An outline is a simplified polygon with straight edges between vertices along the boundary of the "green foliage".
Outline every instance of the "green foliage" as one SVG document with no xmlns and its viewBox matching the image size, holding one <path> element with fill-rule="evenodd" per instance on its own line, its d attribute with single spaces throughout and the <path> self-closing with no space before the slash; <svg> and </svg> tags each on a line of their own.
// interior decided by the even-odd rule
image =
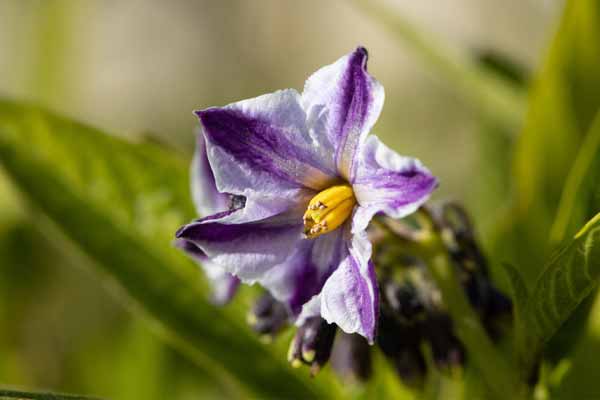
<svg viewBox="0 0 600 400">
<path fill-rule="evenodd" d="M 559 328 L 572 314 L 577 307 L 592 291 L 598 284 L 600 277 L 600 214 L 596 214 L 575 236 L 572 240 L 558 251 L 545 268 L 529 295 L 519 272 L 509 264 L 505 266 L 511 285 L 515 307 L 516 348 L 518 360 L 521 364 L 522 372 L 525 376 L 537 360 L 543 347 L 555 334 Z"/>
<path fill-rule="evenodd" d="M 523 348 L 525 347 L 525 337 L 527 328 L 524 323 L 527 304 L 529 300 L 529 295 L 527 287 L 518 269 L 510 264 L 503 264 L 505 274 L 508 279 L 513 305 L 513 317 L 515 336 L 515 346 Z"/>
<path fill-rule="evenodd" d="M 557 252 L 546 267 L 532 291 L 524 315 L 528 322 L 530 341 L 538 349 L 550 339 L 561 325 L 597 285 L 600 278 L 600 213 L 593 217 L 577 234 L 571 242 Z M 522 349 L 531 354 L 535 353 L 532 348 Z"/>
<path fill-rule="evenodd" d="M 559 243 L 569 232 L 573 232 L 577 228 L 573 226 L 575 221 L 585 220 L 588 210 L 596 209 L 600 199 L 600 193 L 598 189 L 600 165 L 600 113 L 598 113 L 580 148 L 572 168 L 568 174 L 559 205 L 557 214 L 552 227 L 550 240 L 555 243 Z"/>
<path fill-rule="evenodd" d="M 497 239 L 494 253 L 520 267 L 526 282 L 531 283 L 535 281 L 554 242 L 548 241 L 548 235 L 557 212 L 566 179 L 600 105 L 600 49 L 595 44 L 600 38 L 600 12 L 598 2 L 591 0 L 567 1 L 561 21 L 541 70 L 534 76 L 528 109 L 523 129 L 515 148 L 514 168 L 513 205 L 503 218 L 501 229 L 502 233 Z M 580 226 L 598 210 L 588 209 L 576 215 L 580 219 L 571 221 L 572 226 Z M 576 201 L 581 201 L 582 196 L 578 196 Z"/>
<path fill-rule="evenodd" d="M 468 351 L 467 377 L 449 379 L 437 371 L 430 375 L 424 395 L 435 398 L 488 392 L 499 398 L 524 395 L 525 385 L 545 349 L 566 329 L 571 345 L 586 321 L 594 291 L 600 278 L 600 156 L 600 2 L 593 0 L 570 0 L 567 5 L 542 67 L 532 80 L 527 113 L 519 136 L 513 134 L 521 127 L 525 88 L 520 72 L 494 58 L 477 61 L 467 53 L 454 52 L 423 34 L 387 7 L 364 1 L 355 2 L 450 81 L 461 98 L 475 110 L 486 136 L 479 141 L 481 164 L 471 200 L 480 215 L 492 219 L 495 210 L 501 210 L 498 234 L 492 241 L 492 264 L 503 263 L 512 294 L 515 332 L 513 364 L 488 336 L 458 282 L 448 259 L 437 255 L 430 265 L 454 324 L 456 332 Z M 36 108 L 0 100 L 0 163 L 36 214 L 33 222 L 23 216 L 22 210 L 0 210 L 11 222 L 0 227 L 0 259 L 12 265 L 0 271 L 0 277 L 11 275 L 15 283 L 43 280 L 31 270 L 21 270 L 14 260 L 15 253 L 28 253 L 20 260 L 33 265 L 39 262 L 38 240 L 50 240 L 57 247 L 75 248 L 85 256 L 76 260 L 99 266 L 152 322 L 157 331 L 191 360 L 230 386 L 230 395 L 272 398 L 339 398 L 338 387 L 326 370 L 313 382 L 288 367 L 279 342 L 266 349 L 244 325 L 240 310 L 215 308 L 207 302 L 206 290 L 196 267 L 171 246 L 175 229 L 194 217 L 187 181 L 188 158 L 149 143 L 132 143 Z M 376 375 L 369 385 L 350 387 L 343 393 L 354 398 L 419 396 L 401 385 L 392 369 L 378 356 L 376 360 Z M 169 360 L 169 353 L 152 342 L 138 342 L 137 325 L 122 346 L 143 355 L 146 369 L 126 363 L 120 369 L 123 379 L 157 377 L 167 368 L 151 363 L 150 359 Z M 547 357 L 540 385 L 561 386 L 564 375 L 572 387 L 577 386 L 562 364 L 554 379 Z M 0 390 L 0 398 L 75 400 L 82 397 Z M 60 68 L 41 68 L 38 82 L 47 96 L 54 93 L 51 75 L 60 75 Z M 48 15 L 48 37 L 39 46 L 50 49 L 62 32 L 53 32 L 61 13 Z M 0 287 L 8 294 L 21 293 L 17 286 L 0 280 Z M 594 349 L 599 348 L 597 335 L 587 339 Z M 155 392 L 159 382 L 144 388 L 147 393 Z M 55 54 L 50 64 L 60 63 L 60 55 Z M 566 237 L 568 242 L 548 257 Z M 50 250 L 42 256 L 58 256 Z"/>
<path fill-rule="evenodd" d="M 308 382 L 288 368 L 283 358 L 264 348 L 242 323 L 240 316 L 212 306 L 206 301 L 205 290 L 199 281 L 197 269 L 171 246 L 173 233 L 179 225 L 193 217 L 187 185 L 187 160 L 150 144 L 133 144 L 33 107 L 2 101 L 0 105 L 0 160 L 8 174 L 33 206 L 44 212 L 62 232 L 122 287 L 131 297 L 157 324 L 161 332 L 195 361 L 214 370 L 225 370 L 255 394 L 266 397 L 327 397 L 331 390 L 324 392 L 318 382 Z M 40 229 L 48 229 L 42 217 L 37 224 Z M 57 240 L 55 231 L 45 231 Z M 248 368 L 248 360 L 252 360 L 252 367 Z"/>
</svg>

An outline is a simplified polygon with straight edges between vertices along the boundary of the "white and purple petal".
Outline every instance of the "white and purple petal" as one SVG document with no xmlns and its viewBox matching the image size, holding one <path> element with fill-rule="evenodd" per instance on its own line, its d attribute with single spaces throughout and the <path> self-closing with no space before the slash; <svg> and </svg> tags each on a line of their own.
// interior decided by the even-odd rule
<svg viewBox="0 0 600 400">
<path fill-rule="evenodd" d="M 371 254 L 371 245 L 364 231 L 346 240 L 346 247 L 344 256 L 336 269 L 327 279 L 320 293 L 305 303 L 301 313 L 295 324 L 300 325 L 309 318 L 318 315 L 330 323 L 334 323 L 347 333 L 357 333 L 365 337 L 372 344 L 374 340 L 379 307 L 379 299 L 377 283 L 373 264 L 370 260 Z"/>
<path fill-rule="evenodd" d="M 300 96 L 294 89 L 288 89 L 246 100 L 223 107 L 208 109 L 196 112 L 202 124 L 207 139 L 208 155 L 216 180 L 219 191 L 241 195 L 250 187 L 266 193 L 273 193 L 306 187 L 315 190 L 322 190 L 335 176 L 335 171 L 329 170 L 326 162 L 314 151 L 313 144 L 306 122 L 306 115 L 300 103 Z"/>
<path fill-rule="evenodd" d="M 371 245 L 364 232 L 353 237 L 348 255 L 326 282 L 321 293 L 321 316 L 330 323 L 336 323 L 345 333 L 357 333 L 363 336 L 372 344 L 374 340 L 379 307 L 378 289 L 373 264 L 370 260 L 371 256 Z"/>
<path fill-rule="evenodd" d="M 210 165 L 206 151 L 206 145 L 204 137 L 202 133 L 198 131 L 196 150 L 191 166 L 190 174 L 191 186 L 193 201 L 199 215 L 204 216 L 227 210 L 230 204 L 230 195 L 219 192 L 216 185 L 215 178 Z"/>
<path fill-rule="evenodd" d="M 312 75 L 306 82 L 302 97 L 302 103 L 308 115 L 317 115 L 325 112 L 327 119 L 321 142 L 332 147 L 335 162 L 339 174 L 347 180 L 351 180 L 354 174 L 354 161 L 357 151 L 379 116 L 384 102 L 384 89 L 367 71 L 367 63 L 368 55 L 365 48 L 359 47 L 353 52 L 341 58 L 333 64 L 323 67 Z"/>
<path fill-rule="evenodd" d="M 319 293 L 325 281 L 338 266 L 346 251 L 346 247 L 343 230 L 337 230 L 329 234 L 321 236 L 313 240 L 304 239 L 298 243 L 291 256 L 280 264 L 273 267 L 259 282 L 262 286 L 268 289 L 275 298 L 288 306 L 292 315 L 298 315 L 304 304 L 313 296 Z"/>
<path fill-rule="evenodd" d="M 177 238 L 187 240 L 195 245 L 210 258 L 212 262 L 247 283 L 252 283 L 264 277 L 266 272 L 274 266 L 283 262 L 289 257 L 291 252 L 302 239 L 303 225 L 300 217 L 296 216 L 291 217 L 280 215 L 259 221 L 243 223 L 231 223 L 228 219 L 243 210 L 231 210 L 195 221 L 180 228 L 176 234 Z"/>
<path fill-rule="evenodd" d="M 371 257 L 371 246 L 364 231 L 375 213 L 383 213 L 394 218 L 401 218 L 416 210 L 428 197 L 437 184 L 436 180 L 418 160 L 400 156 L 379 142 L 375 136 L 367 137 L 383 108 L 384 89 L 367 71 L 367 51 L 361 47 L 336 62 L 319 70 L 307 80 L 302 96 L 290 89 L 231 104 L 227 106 L 197 111 L 203 130 L 192 170 L 194 200 L 200 213 L 218 213 L 183 226 L 176 234 L 188 253 L 211 260 L 205 263 L 215 280 L 235 276 L 247 283 L 258 282 L 289 307 L 298 324 L 310 317 L 319 315 L 348 333 L 357 333 L 374 342 L 379 304 L 377 283 Z M 341 181 L 351 183 L 357 204 L 350 219 L 341 228 L 311 240 L 304 238 L 302 216 L 310 199 L 323 190 Z M 244 208 L 228 209 L 231 195 L 245 198 Z"/>
<path fill-rule="evenodd" d="M 427 200 L 432 192 L 437 186 L 437 180 L 417 159 L 401 156 L 383 144 L 375 135 L 371 135 L 363 145 L 357 163 L 356 175 L 352 183 L 353 190 L 359 205 L 353 216 L 353 233 L 363 231 L 375 214 L 382 213 L 393 218 L 401 218 L 414 212 Z"/>
<path fill-rule="evenodd" d="M 240 283 L 240 280 L 209 260 L 205 253 L 192 243 L 184 239 L 177 239 L 174 245 L 182 250 L 203 269 L 211 285 L 213 301 L 219 305 L 223 305 L 229 302 L 236 293 Z"/>
</svg>

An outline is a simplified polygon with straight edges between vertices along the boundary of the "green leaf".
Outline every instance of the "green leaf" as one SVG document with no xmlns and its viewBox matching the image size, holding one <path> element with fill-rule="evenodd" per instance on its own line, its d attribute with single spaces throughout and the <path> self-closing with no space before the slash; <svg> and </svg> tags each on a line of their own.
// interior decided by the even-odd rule
<svg viewBox="0 0 600 400">
<path fill-rule="evenodd" d="M 562 195 L 562 189 L 577 154 L 589 130 L 600 104 L 600 48 L 596 45 L 600 40 L 600 3 L 594 0 L 568 0 L 562 18 L 541 69 L 534 77 L 531 90 L 529 105 L 523 129 L 516 145 L 513 168 L 514 178 L 512 206 L 503 219 L 494 253 L 506 261 L 521 266 L 524 278 L 528 284 L 533 283 L 541 271 L 545 260 L 552 250 L 553 243 L 547 239 Z M 579 227 L 598 210 L 589 209 L 578 216 L 581 220 L 572 222 Z"/>
<path fill-rule="evenodd" d="M 16 185 L 33 206 L 42 210 L 61 231 L 98 266 L 114 279 L 153 321 L 162 333 L 195 361 L 226 376 L 233 377 L 259 397 L 298 398 L 328 398 L 332 393 L 332 385 L 318 379 L 311 381 L 289 368 L 283 355 L 276 354 L 259 343 L 238 315 L 229 310 L 214 307 L 206 301 L 206 288 L 201 284 L 197 267 L 171 246 L 175 229 L 195 216 L 189 198 L 187 181 L 188 159 L 151 145 L 131 143 L 34 107 L 0 100 L 0 162 Z M 56 239 L 55 231 L 45 231 L 51 239 Z M 37 224 L 43 229 L 49 225 L 42 220 Z"/>
<path fill-rule="evenodd" d="M 524 346 L 526 330 L 527 328 L 524 315 L 527 305 L 529 299 L 529 295 L 527 287 L 520 273 L 517 268 L 510 264 L 504 263 L 503 265 L 505 273 L 508 279 L 509 285 L 511 292 L 511 297 L 513 305 L 513 316 L 515 336 L 515 342 L 517 346 Z"/>
<path fill-rule="evenodd" d="M 543 271 L 530 295 L 524 314 L 527 323 L 529 340 L 526 347 L 519 349 L 526 359 L 531 359 L 537 356 L 543 345 L 555 334 L 558 329 L 569 317 L 577 307 L 592 291 L 597 285 L 600 278 L 600 212 L 584 226 L 575 236 L 572 241 L 559 250 Z"/>
<path fill-rule="evenodd" d="M 581 219 L 581 216 L 576 213 L 585 214 L 588 209 L 593 209 L 593 205 L 597 204 L 598 188 L 598 176 L 600 168 L 600 113 L 597 113 L 593 123 L 580 148 L 574 163 L 567 177 L 562 193 L 557 214 L 552 227 L 550 238 L 553 243 L 558 243 L 563 240 L 573 222 Z"/>
<path fill-rule="evenodd" d="M 6 390 L 0 389 L 0 400 L 8 399 L 31 400 L 101 400 L 96 397 L 88 397 L 76 395 L 59 394 L 53 393 L 31 392 L 18 391 L 10 390 Z"/>
</svg>

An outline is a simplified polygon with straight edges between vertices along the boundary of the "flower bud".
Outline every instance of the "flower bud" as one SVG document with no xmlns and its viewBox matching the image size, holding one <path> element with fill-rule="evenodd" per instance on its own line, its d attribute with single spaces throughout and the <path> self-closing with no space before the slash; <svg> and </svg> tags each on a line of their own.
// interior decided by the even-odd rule
<svg viewBox="0 0 600 400">
<path fill-rule="evenodd" d="M 254 331 L 261 335 L 262 338 L 268 341 L 285 327 L 288 321 L 289 316 L 285 305 L 279 302 L 268 293 L 264 293 L 256 302 L 247 317 L 248 324 L 251 326 Z"/>
<path fill-rule="evenodd" d="M 365 381 L 371 376 L 372 370 L 371 350 L 367 341 L 359 335 L 355 334 L 347 334 L 340 331 L 335 341 L 331 357 L 331 364 L 336 373 L 345 381 L 349 382 L 360 381 Z"/>
<path fill-rule="evenodd" d="M 337 326 L 333 324 L 328 324 L 325 320 L 320 317 L 312 317 L 307 319 L 303 325 L 299 327 L 290 345 L 288 353 L 288 360 L 294 367 L 298 367 L 304 364 L 311 366 L 311 375 L 316 375 L 324 364 L 328 361 L 331 354 Z"/>
<path fill-rule="evenodd" d="M 464 365 L 465 354 L 463 346 L 453 333 L 451 320 L 447 314 L 432 314 L 423 322 L 422 327 L 423 336 L 430 345 L 432 350 L 433 360 L 438 368 L 455 368 Z"/>
<path fill-rule="evenodd" d="M 407 323 L 410 323 L 416 321 L 420 315 L 424 314 L 425 309 L 424 305 L 418 294 L 417 289 L 409 282 L 397 282 L 391 279 L 389 279 L 381 283 L 381 288 L 383 300 L 393 313 L 395 317 L 400 319 Z"/>
<path fill-rule="evenodd" d="M 389 315 L 387 311 L 382 310 L 381 316 L 379 322 L 379 329 L 377 342 L 387 359 L 391 362 L 400 378 L 409 386 L 418 387 L 422 387 L 426 368 L 425 360 L 420 350 L 420 344 L 421 340 L 419 326 L 414 324 L 412 325 L 403 324 Z"/>
</svg>

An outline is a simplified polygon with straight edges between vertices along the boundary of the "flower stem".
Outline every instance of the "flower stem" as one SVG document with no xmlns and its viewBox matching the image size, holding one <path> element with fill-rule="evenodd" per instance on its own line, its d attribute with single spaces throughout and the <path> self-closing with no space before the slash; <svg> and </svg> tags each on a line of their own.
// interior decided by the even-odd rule
<svg viewBox="0 0 600 400">
<path fill-rule="evenodd" d="M 430 240 L 424 243 L 427 251 L 423 252 L 433 278 L 441 292 L 445 304 L 452 319 L 455 333 L 467 349 L 468 355 L 482 375 L 494 398 L 502 399 L 509 398 L 514 399 L 525 398 L 527 391 L 526 386 L 520 383 L 509 362 L 495 347 L 480 322 L 477 314 L 470 305 L 460 284 L 447 254 L 436 234 L 432 234 Z"/>
<path fill-rule="evenodd" d="M 528 387 L 521 381 L 510 361 L 501 354 L 490 339 L 480 321 L 479 315 L 472 307 L 458 278 L 455 266 L 450 259 L 449 252 L 444 236 L 446 230 L 428 209 L 422 208 L 415 215 L 421 229 L 412 230 L 405 227 L 397 221 L 389 219 L 381 220 L 375 220 L 378 227 L 386 232 L 392 240 L 400 244 L 402 250 L 423 260 L 428 267 L 432 278 L 440 291 L 446 308 L 453 322 L 453 328 L 455 333 L 467 350 L 468 356 L 482 376 L 494 398 L 501 399 L 509 398 L 514 399 L 522 399 L 527 398 Z"/>
</svg>

